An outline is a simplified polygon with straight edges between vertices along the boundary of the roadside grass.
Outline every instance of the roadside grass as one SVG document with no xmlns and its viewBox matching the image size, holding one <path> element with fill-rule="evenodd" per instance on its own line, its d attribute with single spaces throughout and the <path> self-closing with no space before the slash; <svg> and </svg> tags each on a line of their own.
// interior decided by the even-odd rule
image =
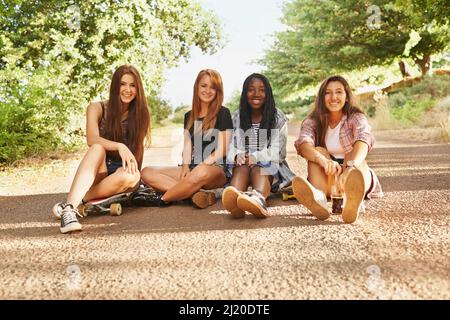
<svg viewBox="0 0 450 320">
<path fill-rule="evenodd" d="M 376 99 L 373 104 L 365 106 L 365 111 L 371 118 L 371 123 L 374 129 L 379 130 L 406 129 L 416 128 L 427 129 L 430 133 L 428 138 L 434 141 L 446 142 L 450 142 L 450 75 L 442 75 L 444 76 L 427 77 L 423 78 L 422 81 L 409 87 L 406 87 L 390 93 L 379 95 Z"/>
</svg>

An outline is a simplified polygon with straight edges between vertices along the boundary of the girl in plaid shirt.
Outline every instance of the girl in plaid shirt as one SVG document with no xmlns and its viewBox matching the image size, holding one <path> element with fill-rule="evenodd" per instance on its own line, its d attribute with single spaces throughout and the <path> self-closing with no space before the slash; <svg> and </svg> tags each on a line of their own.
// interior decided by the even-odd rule
<svg viewBox="0 0 450 320">
<path fill-rule="evenodd" d="M 362 206 L 364 198 L 382 197 L 383 193 L 378 179 L 373 170 L 368 167 L 366 160 L 367 154 L 372 148 L 375 141 L 366 117 L 361 110 L 355 106 L 351 89 L 347 81 L 342 76 L 332 76 L 325 80 L 320 87 L 313 110 L 303 122 L 300 131 L 299 136 L 295 143 L 297 153 L 308 161 L 308 180 L 301 177 L 295 177 L 292 182 L 294 194 L 300 203 L 307 207 L 319 220 L 326 220 L 330 215 L 330 210 L 327 205 L 327 196 L 331 196 L 332 186 L 335 184 L 338 191 L 344 192 L 344 207 L 341 215 L 345 223 L 355 222 Z"/>
</svg>

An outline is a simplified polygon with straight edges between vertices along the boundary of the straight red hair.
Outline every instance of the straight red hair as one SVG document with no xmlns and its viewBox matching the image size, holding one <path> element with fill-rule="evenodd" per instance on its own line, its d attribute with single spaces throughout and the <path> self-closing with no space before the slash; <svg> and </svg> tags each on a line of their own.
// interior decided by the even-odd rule
<svg viewBox="0 0 450 320">
<path fill-rule="evenodd" d="M 192 128 L 194 121 L 199 118 L 200 113 L 201 109 L 200 98 L 198 93 L 199 89 L 199 84 L 201 80 L 204 76 L 209 76 L 211 80 L 213 88 L 216 90 L 216 96 L 212 102 L 210 103 L 206 117 L 203 119 L 202 132 L 215 127 L 217 115 L 223 103 L 224 97 L 223 84 L 222 79 L 220 75 L 217 71 L 210 69 L 205 69 L 200 71 L 196 79 L 193 90 L 193 97 L 192 108 L 189 120 L 186 129 Z"/>
</svg>

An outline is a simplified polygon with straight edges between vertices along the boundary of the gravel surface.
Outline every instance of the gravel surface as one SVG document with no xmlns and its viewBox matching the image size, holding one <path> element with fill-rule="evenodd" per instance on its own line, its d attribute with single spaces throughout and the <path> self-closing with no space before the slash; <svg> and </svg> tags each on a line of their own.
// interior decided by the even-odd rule
<svg viewBox="0 0 450 320">
<path fill-rule="evenodd" d="M 52 218 L 50 211 L 53 204 L 64 199 L 82 154 L 0 172 L 0 299 L 450 299 L 449 219 L 450 213 L 450 145 L 409 141 L 390 132 L 376 132 L 377 143 L 368 160 L 379 176 L 385 192 L 384 198 L 366 202 L 366 212 L 353 224 L 345 225 L 338 214 L 325 221 L 318 221 L 294 200 L 284 201 L 274 195 L 269 201 L 272 217 L 262 220 L 249 216 L 239 220 L 232 220 L 220 203 L 200 211 L 184 204 L 163 208 L 127 208 L 121 217 L 99 216 L 82 219 L 83 232 L 65 236 L 59 233 L 59 222 Z M 156 146 L 146 151 L 145 164 L 176 164 L 179 150 L 178 130 L 174 130 L 155 140 Z M 296 174 L 305 175 L 305 161 L 296 156 L 293 145 L 298 128 L 291 126 L 288 144 L 288 161 Z"/>
</svg>

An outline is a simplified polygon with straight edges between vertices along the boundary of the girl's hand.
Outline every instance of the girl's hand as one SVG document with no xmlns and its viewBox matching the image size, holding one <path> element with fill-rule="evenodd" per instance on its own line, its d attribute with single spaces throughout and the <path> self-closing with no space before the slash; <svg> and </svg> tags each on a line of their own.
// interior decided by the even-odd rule
<svg viewBox="0 0 450 320">
<path fill-rule="evenodd" d="M 254 156 L 250 155 L 248 155 L 247 158 L 248 165 L 251 167 L 254 167 L 257 163 L 256 158 Z"/>
<path fill-rule="evenodd" d="M 236 155 L 235 164 L 238 166 L 245 165 L 246 163 L 247 157 L 246 153 L 241 153 Z"/>
<path fill-rule="evenodd" d="M 342 172 L 342 168 L 339 163 L 330 159 L 323 157 L 322 161 L 321 159 L 320 165 L 324 168 L 325 173 L 328 175 L 340 175 Z"/>
<path fill-rule="evenodd" d="M 138 173 L 138 165 L 136 160 L 133 154 L 125 144 L 121 143 L 118 144 L 118 148 L 117 150 L 122 160 L 122 164 L 125 171 L 130 174 L 134 174 Z"/>
<path fill-rule="evenodd" d="M 180 179 L 182 179 L 186 177 L 190 172 L 189 165 L 185 164 L 184 165 L 183 163 L 182 168 L 180 175 Z"/>
</svg>

